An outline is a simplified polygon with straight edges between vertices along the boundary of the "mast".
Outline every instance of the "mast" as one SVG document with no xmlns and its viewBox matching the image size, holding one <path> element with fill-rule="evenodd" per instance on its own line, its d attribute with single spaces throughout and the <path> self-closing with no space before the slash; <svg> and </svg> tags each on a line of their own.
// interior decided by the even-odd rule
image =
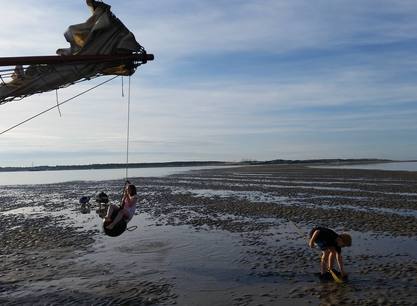
<svg viewBox="0 0 417 306">
<path fill-rule="evenodd" d="M 85 63 L 110 62 L 140 62 L 144 64 L 148 61 L 154 60 L 154 54 L 141 53 L 140 54 L 118 55 L 79 55 L 57 56 L 40 56 L 18 57 L 0 57 L 0 66 L 32 65 L 45 64 L 62 64 Z"/>
</svg>

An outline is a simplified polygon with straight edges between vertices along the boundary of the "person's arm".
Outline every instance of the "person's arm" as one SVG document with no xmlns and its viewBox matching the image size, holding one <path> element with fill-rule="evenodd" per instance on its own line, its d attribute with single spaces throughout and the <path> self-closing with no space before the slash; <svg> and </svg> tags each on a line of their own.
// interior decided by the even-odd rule
<svg viewBox="0 0 417 306">
<path fill-rule="evenodd" d="M 313 248 L 314 246 L 314 244 L 320 231 L 319 230 L 315 230 L 312 236 L 309 241 L 309 243 L 308 243 L 310 248 Z"/>
<path fill-rule="evenodd" d="M 125 200 L 128 199 L 129 199 L 129 195 L 127 185 L 128 187 L 129 181 L 126 181 L 124 190 L 123 195 L 120 206 L 121 207 L 123 208 L 125 203 Z"/>
<path fill-rule="evenodd" d="M 346 276 L 346 272 L 344 270 L 344 266 L 343 259 L 341 253 L 337 253 L 336 257 L 337 261 L 342 277 Z"/>
<path fill-rule="evenodd" d="M 119 206 L 121 207 L 119 208 L 123 208 L 125 204 L 125 200 L 127 196 L 126 193 L 124 193 Z"/>
</svg>

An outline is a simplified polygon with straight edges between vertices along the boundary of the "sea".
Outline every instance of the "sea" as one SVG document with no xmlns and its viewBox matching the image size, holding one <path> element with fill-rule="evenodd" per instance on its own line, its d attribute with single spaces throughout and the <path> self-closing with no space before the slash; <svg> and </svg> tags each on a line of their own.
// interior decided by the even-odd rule
<svg viewBox="0 0 417 306">
<path fill-rule="evenodd" d="M 89 170 L 70 170 L 30 171 L 6 172 L 0 172 L 0 186 L 11 185 L 29 185 L 44 184 L 61 183 L 75 181 L 96 181 L 109 180 L 126 179 L 126 169 L 91 169 Z M 128 177 L 161 177 L 185 172 L 193 170 L 223 168 L 227 168 L 231 166 L 192 166 L 188 167 L 172 167 L 138 168 L 133 168 L 128 170 Z"/>
<path fill-rule="evenodd" d="M 0 186 L 11 185 L 26 185 L 43 184 L 60 183 L 74 181 L 97 181 L 123 179 L 126 177 L 126 169 L 92 169 L 90 170 L 73 170 L 51 171 L 30 171 L 8 172 L 0 172 Z M 166 167 L 144 168 L 133 168 L 128 170 L 128 177 L 159 177 L 186 172 L 191 170 L 210 169 L 234 167 L 237 166 L 194 166 L 190 167 Z M 319 168 L 365 169 L 395 171 L 417 171 L 417 162 L 391 162 L 389 163 L 366 164 L 331 166 L 319 166 Z"/>
<path fill-rule="evenodd" d="M 409 162 L 390 162 L 384 163 L 362 164 L 353 164 L 349 165 L 331 166 L 314 166 L 317 168 L 328 168 L 351 169 L 361 169 L 374 170 L 397 171 L 406 171 L 417 172 L 417 161 L 411 161 Z"/>
</svg>

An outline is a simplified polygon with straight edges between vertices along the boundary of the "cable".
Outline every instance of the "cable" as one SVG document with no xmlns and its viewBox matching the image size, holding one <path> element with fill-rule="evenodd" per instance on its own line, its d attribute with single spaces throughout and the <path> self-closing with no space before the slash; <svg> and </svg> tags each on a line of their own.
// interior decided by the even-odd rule
<svg viewBox="0 0 417 306">
<path fill-rule="evenodd" d="M 57 90 L 56 88 L 56 100 L 58 111 L 61 118 L 62 116 L 61 111 L 59 105 L 58 88 Z"/>
<path fill-rule="evenodd" d="M 86 93 L 103 85 L 113 80 L 119 76 L 115 76 L 105 81 L 86 90 L 62 102 L 58 103 L 58 104 L 43 111 L 19 123 L 1 132 L 0 131 L 0 135 L 2 135 L 11 130 L 40 116 L 70 101 Z"/>
</svg>

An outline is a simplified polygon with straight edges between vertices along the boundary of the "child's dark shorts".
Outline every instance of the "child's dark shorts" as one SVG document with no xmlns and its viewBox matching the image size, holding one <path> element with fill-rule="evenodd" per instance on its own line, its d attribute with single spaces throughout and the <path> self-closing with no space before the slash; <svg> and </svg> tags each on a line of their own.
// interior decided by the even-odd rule
<svg viewBox="0 0 417 306">
<path fill-rule="evenodd" d="M 323 251 L 324 251 L 330 247 L 323 241 L 317 241 L 315 242 L 318 247 Z"/>
</svg>

